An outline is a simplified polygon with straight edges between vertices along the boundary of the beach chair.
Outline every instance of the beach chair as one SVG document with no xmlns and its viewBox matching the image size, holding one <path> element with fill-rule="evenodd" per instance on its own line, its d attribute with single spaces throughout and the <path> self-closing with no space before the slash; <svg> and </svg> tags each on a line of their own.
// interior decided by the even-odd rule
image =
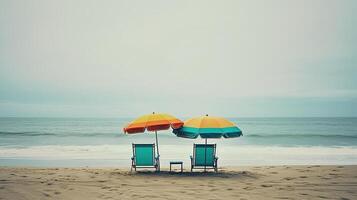
<svg viewBox="0 0 357 200">
<path fill-rule="evenodd" d="M 136 172 L 137 167 L 138 168 L 155 168 L 157 172 L 159 168 L 159 158 L 157 157 L 155 157 L 155 144 L 132 144 L 133 152 L 133 156 L 131 159 L 132 161 L 131 172 L 133 168 L 134 168 Z"/>
<path fill-rule="evenodd" d="M 218 169 L 217 163 L 218 157 L 216 157 L 216 144 L 194 144 L 193 151 L 193 156 L 190 156 L 191 162 L 191 172 L 195 169 L 204 169 L 206 172 L 206 169 L 214 169 L 217 173 Z"/>
</svg>

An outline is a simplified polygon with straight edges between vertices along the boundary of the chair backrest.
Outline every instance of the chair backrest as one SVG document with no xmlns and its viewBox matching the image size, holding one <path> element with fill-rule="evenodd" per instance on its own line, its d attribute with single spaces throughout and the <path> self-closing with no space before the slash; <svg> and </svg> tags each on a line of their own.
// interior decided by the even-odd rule
<svg viewBox="0 0 357 200">
<path fill-rule="evenodd" d="M 214 166 L 214 162 L 216 151 L 216 144 L 194 144 L 194 152 L 195 166 Z"/>
<path fill-rule="evenodd" d="M 155 162 L 155 144 L 133 144 L 133 153 L 135 160 L 135 162 L 136 166 L 154 166 Z"/>
</svg>

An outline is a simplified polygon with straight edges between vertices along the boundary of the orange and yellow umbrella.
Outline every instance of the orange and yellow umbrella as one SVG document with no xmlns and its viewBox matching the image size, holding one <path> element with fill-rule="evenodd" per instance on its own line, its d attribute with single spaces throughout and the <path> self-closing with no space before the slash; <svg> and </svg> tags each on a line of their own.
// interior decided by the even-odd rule
<svg viewBox="0 0 357 200">
<path fill-rule="evenodd" d="M 151 131 L 155 131 L 156 141 L 157 153 L 158 157 L 160 156 L 159 151 L 158 144 L 157 131 L 164 130 L 166 130 L 170 128 L 177 129 L 182 127 L 184 123 L 180 120 L 168 114 L 158 113 L 153 112 L 152 114 L 144 115 L 136 119 L 130 123 L 123 129 L 126 134 L 142 133 L 146 131 L 144 130 Z"/>
<path fill-rule="evenodd" d="M 124 128 L 124 132 L 128 134 L 138 133 L 142 133 L 146 131 L 144 130 L 150 131 L 168 130 L 170 127 L 174 129 L 180 128 L 183 124 L 184 123 L 180 120 L 172 116 L 173 115 L 158 113 L 151 113 L 153 114 L 144 115 L 136 119 L 130 123 Z"/>
</svg>

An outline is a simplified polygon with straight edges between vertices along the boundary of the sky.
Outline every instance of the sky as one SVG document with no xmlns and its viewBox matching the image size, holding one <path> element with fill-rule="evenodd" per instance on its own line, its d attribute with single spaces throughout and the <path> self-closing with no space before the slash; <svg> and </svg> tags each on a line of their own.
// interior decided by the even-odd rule
<svg viewBox="0 0 357 200">
<path fill-rule="evenodd" d="M 167 0 L 138 1 L 134 0 L 96 1 L 0 0 L 0 117 L 133 117 L 155 111 L 169 113 L 179 116 L 197 116 L 206 114 L 229 117 L 326 117 L 357 116 L 357 0 L 287 0 L 247 1 Z"/>
</svg>

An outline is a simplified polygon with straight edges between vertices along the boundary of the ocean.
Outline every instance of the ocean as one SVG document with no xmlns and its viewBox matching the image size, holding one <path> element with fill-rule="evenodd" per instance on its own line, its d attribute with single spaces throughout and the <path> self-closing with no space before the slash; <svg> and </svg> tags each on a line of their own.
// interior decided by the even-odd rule
<svg viewBox="0 0 357 200">
<path fill-rule="evenodd" d="M 132 152 L 132 143 L 155 143 L 155 137 L 154 133 L 145 133 L 129 135 L 123 134 L 122 128 L 133 119 L 127 118 L 0 118 L 0 166 L 66 167 L 126 167 L 130 168 Z M 218 165 L 223 166 L 264 165 L 308 165 L 313 164 L 320 165 L 357 164 L 357 118 L 230 118 L 243 132 L 243 136 L 238 138 L 224 139 L 211 139 L 207 142 L 217 144 Z M 168 166 L 169 161 L 178 160 L 184 161 L 184 166 L 189 166 L 189 157 L 192 153 L 193 143 L 204 143 L 203 139 L 188 139 L 175 137 L 171 130 L 158 132 L 162 167 Z"/>
</svg>

